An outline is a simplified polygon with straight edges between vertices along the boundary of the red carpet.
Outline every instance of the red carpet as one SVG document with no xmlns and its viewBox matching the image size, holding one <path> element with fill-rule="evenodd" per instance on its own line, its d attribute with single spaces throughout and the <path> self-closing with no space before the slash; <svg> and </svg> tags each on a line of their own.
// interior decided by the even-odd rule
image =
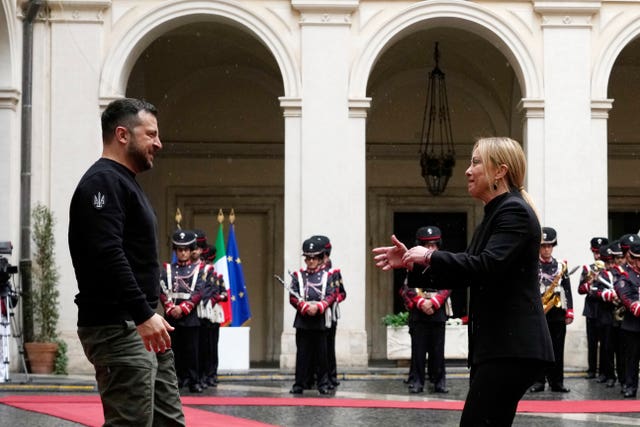
<svg viewBox="0 0 640 427">
<path fill-rule="evenodd" d="M 185 396 L 183 401 L 186 420 L 189 427 L 220 425 L 232 427 L 263 427 L 267 424 L 194 408 L 193 406 L 269 406 L 273 407 L 292 406 L 370 408 L 462 410 L 464 402 L 460 401 L 400 401 L 332 398 L 274 397 L 203 397 Z M 0 403 L 25 410 L 49 415 L 90 426 L 101 426 L 103 422 L 102 409 L 98 395 L 52 396 L 18 395 L 0 398 Z M 565 400 L 557 401 L 535 400 L 523 400 L 518 407 L 518 412 L 531 413 L 623 413 L 640 412 L 640 400 L 603 400 L 579 401 Z"/>
</svg>

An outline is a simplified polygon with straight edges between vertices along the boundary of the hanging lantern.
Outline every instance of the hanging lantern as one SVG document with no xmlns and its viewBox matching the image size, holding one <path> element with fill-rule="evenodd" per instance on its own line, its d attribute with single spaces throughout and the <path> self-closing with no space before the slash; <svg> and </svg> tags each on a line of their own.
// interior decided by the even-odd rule
<svg viewBox="0 0 640 427">
<path fill-rule="evenodd" d="M 439 69 L 439 54 L 438 43 L 436 41 L 434 51 L 435 68 L 428 75 L 427 89 L 421 135 L 420 160 L 422 175 L 431 194 L 435 196 L 443 193 L 450 178 L 455 164 L 455 156 L 445 82 L 445 74 Z"/>
</svg>

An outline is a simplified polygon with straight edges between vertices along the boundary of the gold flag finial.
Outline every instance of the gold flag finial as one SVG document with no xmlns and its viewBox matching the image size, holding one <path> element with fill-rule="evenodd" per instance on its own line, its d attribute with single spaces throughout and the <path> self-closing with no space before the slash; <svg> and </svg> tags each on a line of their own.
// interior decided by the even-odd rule
<svg viewBox="0 0 640 427">
<path fill-rule="evenodd" d="M 222 209 L 220 209 L 218 213 L 218 217 L 217 218 L 219 223 L 222 224 L 224 220 L 224 215 Z"/>
<path fill-rule="evenodd" d="M 235 215 L 234 210 L 232 207 L 230 214 L 229 215 L 230 224 L 234 224 L 235 219 Z"/>
<path fill-rule="evenodd" d="M 179 229 L 181 229 L 181 224 L 182 216 L 181 212 L 179 208 L 177 208 L 175 216 L 175 218 L 178 230 Z"/>
</svg>

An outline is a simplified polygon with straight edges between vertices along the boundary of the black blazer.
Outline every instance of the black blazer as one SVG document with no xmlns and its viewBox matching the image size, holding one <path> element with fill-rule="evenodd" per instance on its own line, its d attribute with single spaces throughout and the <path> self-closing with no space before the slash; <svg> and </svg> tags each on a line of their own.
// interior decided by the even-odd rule
<svg viewBox="0 0 640 427">
<path fill-rule="evenodd" d="M 496 197 L 485 206 L 485 215 L 481 223 L 475 231 L 469 247 L 462 253 L 435 251 L 431 258 L 431 266 L 426 272 L 435 288 L 470 288 L 469 317 L 469 364 L 474 365 L 496 358 L 526 358 L 552 362 L 554 358 L 551 340 L 541 301 L 538 282 L 538 264 L 541 235 L 541 228 L 535 213 L 517 190 Z"/>
</svg>

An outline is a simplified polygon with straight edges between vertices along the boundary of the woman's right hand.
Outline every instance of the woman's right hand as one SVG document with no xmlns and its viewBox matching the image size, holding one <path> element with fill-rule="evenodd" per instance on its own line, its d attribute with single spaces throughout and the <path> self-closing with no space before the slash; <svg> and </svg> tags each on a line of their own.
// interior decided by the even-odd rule
<svg viewBox="0 0 640 427">
<path fill-rule="evenodd" d="M 384 271 L 397 268 L 403 268 L 407 266 L 403 262 L 403 256 L 407 251 L 407 247 L 392 234 L 391 239 L 394 246 L 387 246 L 375 248 L 371 251 L 375 254 L 374 259 L 376 266 L 380 268 Z"/>
</svg>

